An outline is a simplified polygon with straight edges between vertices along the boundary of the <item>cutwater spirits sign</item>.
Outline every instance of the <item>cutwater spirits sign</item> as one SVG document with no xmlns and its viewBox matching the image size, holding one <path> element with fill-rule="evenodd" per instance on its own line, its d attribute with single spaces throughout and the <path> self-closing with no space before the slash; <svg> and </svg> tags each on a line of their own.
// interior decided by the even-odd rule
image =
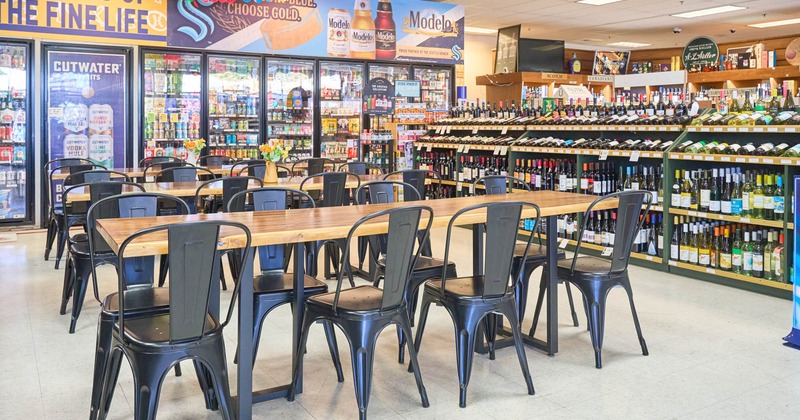
<svg viewBox="0 0 800 420">
<path fill-rule="evenodd" d="M 452 64 L 463 63 L 464 43 L 464 6 L 415 0 L 294 0 L 237 2 L 205 0 L 179 0 L 168 2 L 168 15 L 167 45 L 177 47 L 256 53 L 277 53 L 303 56 L 326 57 L 346 57 L 368 60 L 407 61 Z"/>
<path fill-rule="evenodd" d="M 690 72 L 698 72 L 702 70 L 703 66 L 717 66 L 719 62 L 719 50 L 717 44 L 709 38 L 705 37 L 698 37 L 690 41 L 683 50 L 683 59 L 684 67 Z"/>
<path fill-rule="evenodd" d="M 96 42 L 100 38 L 107 43 L 114 43 L 165 46 L 167 25 L 166 5 L 169 0 L 105 0 L 101 1 L 65 0 L 56 1 L 36 0 L 0 0 L 0 36 L 46 37 L 49 39 Z"/>
</svg>

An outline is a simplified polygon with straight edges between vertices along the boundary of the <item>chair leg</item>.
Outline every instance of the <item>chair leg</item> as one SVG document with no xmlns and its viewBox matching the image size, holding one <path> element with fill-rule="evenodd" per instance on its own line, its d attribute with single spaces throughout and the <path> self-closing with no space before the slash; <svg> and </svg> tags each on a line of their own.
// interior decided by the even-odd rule
<svg viewBox="0 0 800 420">
<path fill-rule="evenodd" d="M 230 391 L 229 380 L 225 357 L 224 341 L 221 336 L 215 349 L 210 348 L 203 353 L 208 364 L 204 366 L 212 380 L 214 393 L 216 394 L 219 410 L 225 420 L 233 419 L 232 410 L 233 406 Z"/>
<path fill-rule="evenodd" d="M 62 301 L 60 309 L 60 314 L 62 315 L 66 314 L 66 309 L 68 301 L 72 293 L 74 278 L 74 274 L 73 265 L 71 259 L 67 259 L 67 264 L 65 268 L 63 283 L 62 297 Z"/>
<path fill-rule="evenodd" d="M 83 258 L 76 258 L 73 259 L 75 276 L 73 286 L 73 302 L 72 315 L 69 332 L 74 333 L 79 315 L 80 315 L 85 298 L 85 295 L 88 281 L 91 274 L 91 265 L 90 261 Z"/>
<path fill-rule="evenodd" d="M 397 331 L 398 341 L 399 344 L 398 361 L 399 364 L 404 364 L 404 359 L 406 342 L 406 338 L 403 331 L 402 327 L 398 324 L 396 327 Z"/>
<path fill-rule="evenodd" d="M 475 317 L 473 313 L 456 313 L 454 317 L 456 324 L 456 349 L 458 373 L 460 390 L 459 395 L 459 407 L 466 407 L 467 388 L 469 383 L 475 350 L 477 332 L 477 328 L 481 321 Z"/>
<path fill-rule="evenodd" d="M 90 413 L 90 420 L 96 420 L 99 413 L 100 403 L 102 396 L 102 391 L 103 383 L 107 374 L 106 367 L 111 353 L 110 348 L 112 340 L 112 331 L 114 320 L 106 318 L 101 314 L 98 325 L 95 356 Z"/>
<path fill-rule="evenodd" d="M 61 226 L 57 234 L 57 244 L 55 265 L 55 269 L 58 269 L 65 250 L 69 232 L 69 226 Z"/>
<path fill-rule="evenodd" d="M 344 382 L 343 373 L 341 363 L 335 331 L 333 324 L 329 321 L 323 321 L 322 323 L 324 328 L 331 356 L 331 358 L 335 368 L 338 382 L 340 383 Z"/>
<path fill-rule="evenodd" d="M 225 271 L 220 260 L 220 271 L 219 269 L 220 275 L 220 279 L 223 291 L 227 291 L 227 285 L 225 277 Z"/>
<path fill-rule="evenodd" d="M 363 264 L 366 258 L 367 249 L 368 245 L 368 237 L 358 237 L 358 266 L 359 270 L 363 270 Z"/>
<path fill-rule="evenodd" d="M 426 291 L 423 295 L 423 300 L 419 320 L 417 327 L 415 339 L 413 344 L 418 354 L 421 347 L 422 338 L 424 331 L 430 306 L 434 302 L 434 298 Z M 409 371 L 411 371 L 411 367 L 409 367 Z"/>
<path fill-rule="evenodd" d="M 491 360 L 495 360 L 495 343 L 497 332 L 497 325 L 498 319 L 496 315 L 492 313 L 490 313 L 485 316 L 483 320 L 484 328 L 484 333 L 487 343 L 489 359 Z"/>
<path fill-rule="evenodd" d="M 412 342 L 409 346 L 410 366 L 413 370 L 413 371 L 420 395 L 423 407 L 429 407 L 429 402 L 426 390 L 423 383 L 416 350 Z M 404 332 L 404 336 L 411 337 L 412 332 L 410 325 L 410 320 L 406 314 L 401 314 L 401 319 L 398 325 Z"/>
<path fill-rule="evenodd" d="M 547 275 L 546 273 L 543 273 L 540 283 L 539 292 L 537 297 L 537 301 L 536 306 L 534 312 L 533 323 L 530 329 L 529 333 L 529 337 L 533 338 L 535 333 L 543 303 L 545 294 L 548 286 Z"/>
<path fill-rule="evenodd" d="M 53 219 L 52 215 L 48 223 L 46 241 L 46 245 L 44 255 L 44 260 L 48 262 L 57 230 L 57 224 L 54 218 Z"/>
<path fill-rule="evenodd" d="M 169 269 L 169 262 L 168 255 L 165 254 L 160 256 L 159 273 L 159 277 L 158 286 L 163 287 L 165 283 Z"/>
<path fill-rule="evenodd" d="M 140 353 L 132 352 L 128 356 L 133 367 L 134 383 L 135 388 L 134 393 L 134 418 L 137 420 L 150 420 L 156 418 L 157 409 L 160 390 L 164 375 L 169 369 L 169 359 L 162 357 L 153 357 L 153 355 L 145 355 Z"/>
<path fill-rule="evenodd" d="M 526 382 L 528 394 L 533 396 L 535 392 L 532 379 L 527 361 L 527 356 L 523 345 L 521 333 L 521 327 L 518 320 L 514 319 L 518 309 L 513 307 L 513 301 L 510 301 L 507 306 L 503 309 L 503 313 L 508 319 L 513 335 L 516 349 L 521 369 Z"/>
<path fill-rule="evenodd" d="M 208 366 L 207 366 L 198 360 L 194 360 L 193 364 L 200 389 L 204 399 L 206 409 L 214 411 L 218 410 L 218 404 L 217 395 L 214 389 L 212 374 Z"/>
<path fill-rule="evenodd" d="M 297 348 L 297 352 L 294 356 L 297 362 L 292 373 L 292 380 L 287 397 L 287 401 L 291 402 L 295 400 L 297 385 L 300 379 L 299 375 L 302 370 L 302 366 L 309 332 L 311 326 L 316 320 L 307 313 L 304 314 L 302 331 L 299 344 Z"/>
<path fill-rule="evenodd" d="M 566 281 L 564 282 L 570 308 L 572 318 L 574 327 L 578 327 L 579 325 L 577 315 L 575 310 L 574 305 L 571 289 L 569 282 Z"/>
<path fill-rule="evenodd" d="M 602 368 L 602 349 L 604 334 L 605 303 L 607 290 L 599 289 L 591 290 L 591 296 L 587 298 L 588 303 L 589 315 L 590 334 L 595 354 L 596 368 Z"/>
<path fill-rule="evenodd" d="M 632 295 L 632 290 L 630 286 L 629 282 L 625 281 L 622 284 L 628 296 L 635 327 L 642 351 L 642 355 L 648 356 L 649 352 L 647 348 L 645 340 L 643 337 L 637 313 Z"/>
<path fill-rule="evenodd" d="M 359 420 L 366 420 L 369 402 L 373 372 L 375 345 L 378 330 L 374 324 L 370 325 L 365 328 L 354 323 L 350 329 L 346 322 L 343 327 L 350 339 L 352 367 L 353 371 L 354 385 L 359 412 Z"/>
<path fill-rule="evenodd" d="M 97 415 L 98 420 L 104 420 L 107 416 L 115 390 L 121 366 L 122 358 L 123 354 L 121 350 L 117 348 L 113 348 L 113 339 L 112 341 L 112 347 L 104 369 L 105 375 L 101 392 L 101 398 Z"/>
</svg>

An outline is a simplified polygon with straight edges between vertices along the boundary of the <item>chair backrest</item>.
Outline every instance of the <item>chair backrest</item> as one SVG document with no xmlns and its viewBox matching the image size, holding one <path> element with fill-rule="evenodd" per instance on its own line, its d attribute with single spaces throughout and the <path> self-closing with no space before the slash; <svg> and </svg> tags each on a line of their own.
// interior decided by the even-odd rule
<svg viewBox="0 0 800 420">
<path fill-rule="evenodd" d="M 156 165 L 172 162 L 179 162 L 183 164 L 184 160 L 176 157 L 170 156 L 155 156 L 151 157 L 140 159 L 138 166 L 141 167 Z"/>
<path fill-rule="evenodd" d="M 200 175 L 198 172 L 202 172 L 202 175 L 207 175 L 214 179 L 214 173 L 208 169 L 203 167 L 187 166 L 178 166 L 164 169 L 155 174 L 155 182 L 193 182 L 197 181 Z"/>
<path fill-rule="evenodd" d="M 309 176 L 320 174 L 326 171 L 327 168 L 330 172 L 335 170 L 335 163 L 333 160 L 326 158 L 307 158 L 293 163 L 292 167 L 291 169 L 293 173 L 297 170 L 297 166 L 304 163 L 307 165 L 306 174 Z"/>
<path fill-rule="evenodd" d="M 227 208 L 227 212 L 238 212 L 250 210 L 257 211 L 267 211 L 286 210 L 294 203 L 298 203 L 298 208 L 311 208 L 316 207 L 313 198 L 304 191 L 281 187 L 265 187 L 242 191 L 234 195 L 229 202 Z M 259 264 L 262 272 L 272 270 L 283 270 L 284 247 L 280 245 L 258 246 Z"/>
<path fill-rule="evenodd" d="M 246 170 L 246 175 L 249 176 L 258 178 L 263 179 L 266 173 L 266 162 L 256 162 L 244 166 L 240 166 L 236 168 L 236 172 L 234 175 L 232 167 L 232 176 L 241 176 Z"/>
<path fill-rule="evenodd" d="M 346 170 L 355 174 L 360 175 L 365 175 L 375 173 L 385 174 L 386 172 L 382 166 L 369 162 L 353 161 L 355 162 L 350 162 L 344 163 L 338 167 L 338 171 Z"/>
<path fill-rule="evenodd" d="M 209 309 L 212 282 L 218 281 L 220 265 L 218 245 L 222 243 L 220 233 L 224 229 L 227 234 L 237 237 L 245 236 L 244 246 L 241 250 L 240 266 L 244 268 L 245 260 L 250 251 L 251 235 L 249 230 L 244 224 L 222 221 L 203 221 L 159 226 L 145 229 L 133 234 L 120 245 L 118 263 L 120 268 L 119 283 L 119 315 L 118 320 L 120 331 L 124 331 L 125 305 L 124 293 L 126 282 L 124 275 L 127 262 L 125 255 L 128 245 L 146 235 L 163 236 L 163 231 L 167 232 L 168 248 L 170 263 L 169 313 L 170 317 L 170 344 L 190 342 L 201 339 L 204 335 L 205 324 Z M 223 327 L 230 321 L 235 306 L 234 302 L 239 290 L 240 278 L 234 278 L 236 285 Z"/>
<path fill-rule="evenodd" d="M 474 181 L 472 189 L 474 194 L 477 190 L 477 186 L 482 183 L 484 185 L 485 195 L 505 194 L 511 189 L 516 188 L 525 189 L 530 192 L 530 186 L 522 180 L 514 177 L 501 175 L 491 175 L 479 178 Z"/>
<path fill-rule="evenodd" d="M 410 184 L 415 187 L 422 197 L 420 198 L 425 200 L 426 180 L 430 177 L 434 178 L 437 182 L 436 191 L 436 197 L 438 198 L 441 192 L 441 177 L 438 172 L 430 170 L 416 169 L 407 169 L 398 171 L 392 172 L 384 176 L 384 179 L 389 179 L 401 176 L 403 182 Z"/>
<path fill-rule="evenodd" d="M 347 172 L 326 172 L 309 176 L 303 179 L 299 189 L 303 190 L 303 187 L 310 182 L 317 179 L 322 179 L 323 184 L 322 195 L 322 200 L 321 207 L 332 207 L 341 206 L 345 204 L 347 176 L 354 176 L 358 181 L 357 189 L 360 184 L 360 179 L 358 175 Z M 311 196 L 316 198 L 314 193 L 313 190 Z"/>
<path fill-rule="evenodd" d="M 341 262 L 349 261 L 352 238 L 359 236 L 358 231 L 365 223 L 383 221 L 388 217 L 387 250 L 385 265 L 381 311 L 394 309 L 403 304 L 411 273 L 422 248 L 415 240 L 419 231 L 423 232 L 423 239 L 428 238 L 433 219 L 433 210 L 426 206 L 409 206 L 390 209 L 371 214 L 357 221 L 348 233 Z M 336 312 L 343 282 L 343 275 L 345 270 L 340 270 L 333 306 L 334 313 Z M 419 227 L 423 219 L 423 212 L 427 220 L 422 231 Z"/>
<path fill-rule="evenodd" d="M 403 192 L 403 201 L 419 201 L 421 198 L 419 191 L 412 185 L 404 182 L 392 180 L 383 180 L 381 181 L 372 181 L 360 185 L 354 194 L 355 198 L 355 204 L 359 205 L 368 203 L 362 200 L 368 198 L 368 202 L 372 204 L 391 203 L 395 202 L 395 194 L 402 186 Z"/>
<path fill-rule="evenodd" d="M 511 272 L 520 221 L 524 207 L 528 207 L 535 210 L 535 225 L 539 226 L 540 208 L 534 204 L 518 201 L 504 201 L 473 205 L 458 211 L 449 222 L 447 232 L 444 260 L 448 262 L 450 252 L 452 231 L 454 226 L 466 224 L 458 220 L 466 213 L 486 212 L 486 221 L 480 224 L 485 227 L 485 234 L 476 239 L 483 242 L 484 255 L 473 255 L 473 259 L 483 259 L 484 275 L 484 287 L 482 296 L 486 298 L 501 296 L 509 290 L 509 286 L 513 287 L 517 279 L 511 277 Z M 441 278 L 443 282 L 442 293 L 445 293 L 445 287 L 447 268 L 443 267 Z M 528 238 L 523 261 L 527 256 L 531 242 L 532 234 Z M 477 245 L 473 244 L 474 253 Z"/>
<path fill-rule="evenodd" d="M 49 161 L 43 165 L 43 172 L 47 173 L 48 172 L 60 168 L 73 166 L 78 165 L 95 165 L 94 161 L 84 158 L 59 158 L 57 159 L 53 159 Z"/>
<path fill-rule="evenodd" d="M 168 204 L 172 214 L 185 215 L 191 213 L 188 205 L 181 199 L 174 196 L 158 193 L 146 193 L 140 185 L 131 183 L 131 188 L 139 188 L 142 192 L 116 195 L 104 198 L 93 203 L 87 212 L 87 226 L 91 264 L 94 276 L 96 265 L 94 259 L 97 254 L 110 252 L 111 248 L 97 231 L 96 226 L 97 220 L 109 218 L 122 218 L 149 217 L 162 215 L 162 209 Z M 127 265 L 126 286 L 153 284 L 153 277 L 154 257 L 139 257 Z"/>
<path fill-rule="evenodd" d="M 262 159 L 249 159 L 247 160 L 243 160 L 234 162 L 230 169 L 229 176 L 236 176 L 241 174 L 243 168 L 251 165 L 258 164 L 266 164 L 266 161 Z"/>
<path fill-rule="evenodd" d="M 94 164 L 91 160 L 83 158 L 57 158 L 49 161 L 43 165 L 43 173 L 47 176 L 45 188 L 46 192 L 43 197 L 49 202 L 45 203 L 49 206 L 60 203 L 60 201 L 63 183 L 63 179 L 57 180 L 52 179 L 56 171 L 66 171 L 71 174 L 69 167 L 83 165 L 83 170 L 90 170 L 94 167 L 99 165 Z"/>
<path fill-rule="evenodd" d="M 90 183 L 106 181 L 130 182 L 131 178 L 125 173 L 105 169 L 99 170 L 91 170 L 78 172 L 68 175 L 64 180 L 64 185 L 67 186 L 84 183 Z"/>
<path fill-rule="evenodd" d="M 263 180 L 258 178 L 246 176 L 237 176 L 233 177 L 228 177 L 206 181 L 197 188 L 195 196 L 195 201 L 196 203 L 202 194 L 203 196 L 203 190 L 211 187 L 215 185 L 222 185 L 222 200 L 221 207 L 223 210 L 227 209 L 230 202 L 233 196 L 240 192 L 248 189 L 250 181 L 254 181 L 259 187 L 263 186 Z M 216 212 L 216 208 L 212 207 L 210 212 Z"/>
<path fill-rule="evenodd" d="M 590 213 L 597 204 L 604 201 L 618 199 L 617 218 L 609 274 L 620 273 L 628 269 L 627 268 L 632 248 L 637 235 L 651 207 L 651 196 L 649 192 L 636 190 L 612 193 L 599 198 L 592 202 L 584 214 L 584 223 L 581 228 L 571 268 L 574 272 L 576 261 L 582 243 L 582 239 L 585 228 L 585 223 Z M 647 204 L 643 212 L 642 208 L 643 204 Z"/>
<path fill-rule="evenodd" d="M 232 164 L 234 160 L 229 157 L 220 155 L 204 155 L 197 158 L 198 165 L 205 166 L 221 166 L 227 164 Z"/>
<path fill-rule="evenodd" d="M 158 173 L 162 171 L 171 168 L 188 166 L 186 167 L 192 167 L 192 165 L 186 162 L 182 161 L 166 161 L 164 162 L 158 162 L 149 164 L 144 167 L 142 177 L 143 181 L 147 181 L 147 177 L 152 175 L 154 173 Z"/>
</svg>

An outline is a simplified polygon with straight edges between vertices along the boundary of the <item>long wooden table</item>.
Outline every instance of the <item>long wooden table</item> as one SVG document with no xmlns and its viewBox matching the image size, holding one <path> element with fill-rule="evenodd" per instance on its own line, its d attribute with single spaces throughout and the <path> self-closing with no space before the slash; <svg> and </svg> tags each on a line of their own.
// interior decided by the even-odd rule
<svg viewBox="0 0 800 420">
<path fill-rule="evenodd" d="M 129 167 L 125 168 L 113 168 L 109 170 L 122 173 L 132 178 L 140 178 L 144 176 L 145 167 Z M 230 172 L 231 165 L 225 165 L 221 166 L 203 166 L 201 167 L 209 170 L 216 175 L 228 175 Z M 68 168 L 63 169 L 58 169 L 55 170 L 52 175 L 52 180 L 63 180 L 70 174 Z M 159 171 L 158 164 L 151 168 L 153 169 L 148 170 L 148 176 L 157 174 Z M 202 175 L 206 171 L 201 171 L 197 172 Z"/>
<path fill-rule="evenodd" d="M 130 219 L 98 219 L 98 231 L 115 252 L 128 237 L 139 230 L 154 226 L 206 220 L 222 220 L 243 223 L 251 230 L 253 246 L 293 244 L 294 259 L 293 263 L 295 307 L 293 319 L 293 371 L 298 361 L 294 359 L 299 343 L 305 303 L 303 299 L 304 242 L 345 237 L 353 225 L 364 216 L 386 209 L 407 206 L 415 203 L 397 203 L 328 208 L 298 209 L 283 211 L 204 214 L 198 215 L 151 217 Z M 547 250 L 549 281 L 547 292 L 547 341 L 539 344 L 551 356 L 558 351 L 557 275 L 556 271 L 557 253 L 557 215 L 584 212 L 597 197 L 572 193 L 539 191 L 499 195 L 466 197 L 424 201 L 434 211 L 432 227 L 445 227 L 456 212 L 473 204 L 508 201 L 524 201 L 536 203 L 541 208 L 541 216 L 547 219 Z M 252 391 L 252 316 L 253 258 L 249 257 L 242 273 L 238 313 L 239 361 L 237 368 L 237 388 L 236 409 L 239 420 L 251 418 L 253 403 L 287 396 L 290 384 L 266 390 Z M 126 251 L 126 256 L 147 256 L 167 253 L 168 245 L 166 232 L 159 235 L 149 235 L 130 244 Z M 244 246 L 244 235 L 223 229 L 221 233 L 220 249 L 235 249 Z M 386 233 L 388 227 L 385 221 L 374 221 L 363 225 L 362 235 Z M 470 212 L 461 219 L 464 224 L 485 222 L 486 212 Z M 616 208 L 616 201 L 610 200 L 595 206 L 596 210 Z M 480 272 L 482 265 L 481 252 L 474 252 L 475 268 Z M 212 282 L 213 293 L 212 302 L 219 300 L 219 282 Z M 522 216 L 528 218 L 535 216 L 535 210 L 525 209 Z M 302 374 L 296 390 L 302 392 Z"/>
<path fill-rule="evenodd" d="M 201 181 L 195 182 L 175 182 L 145 183 L 141 184 L 147 192 L 164 193 L 179 197 L 191 197 L 195 196 L 197 189 L 205 182 Z M 271 184 L 265 183 L 264 187 L 275 186 L 288 188 L 299 189 L 304 177 L 293 177 L 289 178 L 279 178 L 278 182 Z M 70 191 L 67 197 L 67 202 L 89 201 L 90 197 L 89 190 L 85 187 L 79 187 Z M 303 185 L 303 190 L 308 191 L 320 191 L 323 187 L 323 181 L 321 177 L 311 179 Z M 221 182 L 217 185 L 213 184 L 203 190 L 207 195 L 217 195 L 222 194 Z M 384 175 L 359 175 L 361 184 L 382 179 Z M 360 181 L 351 176 L 347 176 L 346 188 L 350 189 L 354 189 L 358 187 Z M 141 192 L 138 189 L 128 186 L 123 186 L 123 193 Z M 249 188 L 256 188 L 260 186 L 254 181 L 250 181 Z"/>
</svg>

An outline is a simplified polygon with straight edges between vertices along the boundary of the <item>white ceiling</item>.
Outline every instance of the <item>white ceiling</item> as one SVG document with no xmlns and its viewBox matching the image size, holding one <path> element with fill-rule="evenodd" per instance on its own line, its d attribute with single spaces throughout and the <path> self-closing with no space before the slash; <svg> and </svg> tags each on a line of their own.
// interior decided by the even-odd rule
<svg viewBox="0 0 800 420">
<path fill-rule="evenodd" d="M 763 39 L 800 34 L 800 24 L 761 29 L 745 26 L 749 24 L 800 17 L 800 0 L 625 0 L 601 6 L 580 4 L 573 0 L 445 0 L 445 2 L 464 5 L 466 10 L 466 26 L 493 29 L 519 24 L 523 26 L 522 37 L 563 40 L 570 46 L 587 48 L 604 47 L 609 43 L 623 41 L 654 44 L 645 48 L 683 47 L 688 41 L 697 36 L 709 36 L 718 43 Z M 743 6 L 747 9 L 691 19 L 677 18 L 669 15 L 722 5 Z M 675 26 L 682 29 L 679 34 L 672 33 Z"/>
</svg>

